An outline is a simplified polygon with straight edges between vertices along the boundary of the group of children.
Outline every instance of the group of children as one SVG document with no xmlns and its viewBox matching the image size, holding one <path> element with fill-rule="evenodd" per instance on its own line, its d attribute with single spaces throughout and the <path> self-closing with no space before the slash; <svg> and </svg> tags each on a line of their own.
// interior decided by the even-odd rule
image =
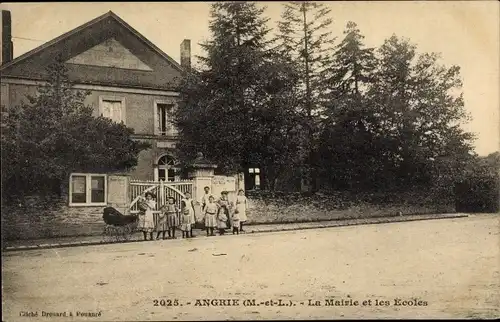
<svg viewBox="0 0 500 322">
<path fill-rule="evenodd" d="M 216 227 L 221 235 L 225 235 L 225 230 L 232 227 L 233 234 L 239 234 L 240 231 L 244 233 L 243 226 L 247 219 L 247 200 L 242 189 L 239 190 L 236 200 L 236 205 L 228 200 L 228 194 L 225 190 L 221 193 L 221 197 L 217 202 L 215 199 L 209 192 L 209 187 L 205 187 L 205 194 L 202 199 L 202 210 L 207 236 L 214 236 L 214 231 Z"/>
<path fill-rule="evenodd" d="M 154 196 L 151 192 L 147 192 L 139 202 L 140 215 L 138 227 L 142 232 L 146 241 L 149 232 L 150 240 L 153 240 L 153 233 L 157 232 L 156 240 L 161 236 L 165 240 L 168 233 L 168 239 L 175 239 L 176 230 L 180 228 L 182 232 L 182 238 L 193 238 L 193 228 L 196 224 L 195 207 L 195 203 L 191 197 L 190 193 L 186 193 L 184 198 L 181 201 L 181 208 L 178 209 L 175 198 L 169 196 L 167 203 L 159 209 L 159 217 L 155 224 L 153 212 L 156 208 L 156 203 L 154 200 Z M 233 234 L 238 234 L 243 231 L 243 225 L 247 218 L 247 210 L 248 206 L 244 191 L 240 188 L 235 204 L 229 201 L 227 192 L 223 191 L 219 200 L 215 201 L 214 196 L 210 194 L 210 187 L 204 187 L 205 193 L 202 199 L 202 213 L 203 217 L 198 221 L 206 232 L 207 236 L 215 236 L 214 231 L 216 227 L 220 235 L 224 235 L 227 228 L 233 227 Z"/>
</svg>

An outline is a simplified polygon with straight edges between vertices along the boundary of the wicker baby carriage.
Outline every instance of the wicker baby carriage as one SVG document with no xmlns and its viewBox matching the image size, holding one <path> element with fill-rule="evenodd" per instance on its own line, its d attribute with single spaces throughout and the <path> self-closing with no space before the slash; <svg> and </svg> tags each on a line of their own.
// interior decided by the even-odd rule
<svg viewBox="0 0 500 322">
<path fill-rule="evenodd" d="M 112 207 L 106 207 L 103 211 L 103 219 L 106 224 L 104 231 L 104 236 L 111 239 L 116 241 L 125 240 L 129 240 L 132 234 L 136 229 L 138 221 L 138 216 L 134 214 L 130 215 L 125 215 L 120 212 L 116 209 Z"/>
</svg>

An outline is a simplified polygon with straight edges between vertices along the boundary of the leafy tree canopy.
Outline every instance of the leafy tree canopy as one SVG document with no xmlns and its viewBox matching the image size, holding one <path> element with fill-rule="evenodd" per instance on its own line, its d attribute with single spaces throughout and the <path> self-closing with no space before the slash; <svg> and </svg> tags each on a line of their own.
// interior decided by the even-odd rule
<svg viewBox="0 0 500 322">
<path fill-rule="evenodd" d="M 188 162 L 199 152 L 203 152 L 206 157 L 214 161 L 223 172 L 235 172 L 249 165 L 265 167 L 268 174 L 281 172 L 290 159 L 290 155 L 296 148 L 295 140 L 297 119 L 295 87 L 297 76 L 291 65 L 270 48 L 267 38 L 269 30 L 261 26 L 268 20 L 262 16 L 264 10 L 254 3 L 242 2 L 213 3 L 210 26 L 211 40 L 202 45 L 207 55 L 201 58 L 202 66 L 199 72 L 195 70 L 184 78 L 181 88 L 182 100 L 177 112 L 176 121 L 180 131 L 179 151 L 182 158 Z"/>
</svg>

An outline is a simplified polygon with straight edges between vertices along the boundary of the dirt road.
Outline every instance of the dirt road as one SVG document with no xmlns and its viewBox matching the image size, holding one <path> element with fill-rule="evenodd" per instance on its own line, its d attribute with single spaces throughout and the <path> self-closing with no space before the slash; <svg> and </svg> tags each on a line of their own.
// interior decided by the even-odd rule
<svg viewBox="0 0 500 322">
<path fill-rule="evenodd" d="M 13 252 L 3 253 L 3 321 L 47 320 L 47 314 L 52 314 L 51 321 L 171 320 L 258 319 L 397 318 L 487 318 L 500 317 L 499 270 L 500 256 L 499 215 L 479 215 L 467 218 L 345 227 L 252 235 L 227 236 L 186 240 L 163 241 Z M 228 301 L 207 301 L 210 306 L 200 306 L 204 299 L 223 299 Z"/>
</svg>

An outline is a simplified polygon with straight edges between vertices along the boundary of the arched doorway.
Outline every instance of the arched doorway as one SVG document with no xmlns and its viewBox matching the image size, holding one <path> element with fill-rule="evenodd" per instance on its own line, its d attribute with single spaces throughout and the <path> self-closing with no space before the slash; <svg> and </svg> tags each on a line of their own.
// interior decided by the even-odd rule
<svg viewBox="0 0 500 322">
<path fill-rule="evenodd" d="M 165 155 L 160 156 L 157 162 L 156 166 L 154 170 L 154 177 L 155 181 L 180 181 L 180 170 L 181 170 L 177 161 L 172 155 L 168 154 L 163 154 Z"/>
</svg>

